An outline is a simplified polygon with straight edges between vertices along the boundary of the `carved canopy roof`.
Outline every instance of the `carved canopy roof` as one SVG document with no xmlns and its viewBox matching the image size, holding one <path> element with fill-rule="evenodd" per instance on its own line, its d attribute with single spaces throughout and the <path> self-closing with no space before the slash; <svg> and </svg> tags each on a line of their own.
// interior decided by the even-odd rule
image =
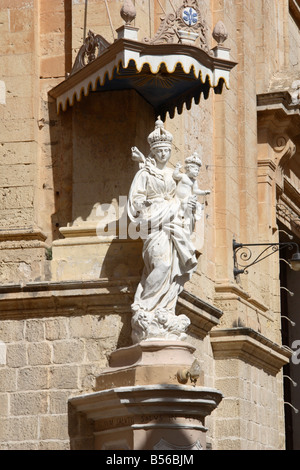
<svg viewBox="0 0 300 470">
<path fill-rule="evenodd" d="M 217 24 L 212 35 L 219 44 L 213 49 L 209 50 L 206 35 L 207 28 L 201 16 L 197 1 L 184 1 L 181 8 L 163 18 L 161 26 L 153 39 L 144 39 L 143 43 L 137 40 L 137 29 L 127 24 L 117 30 L 118 38 L 113 44 L 109 44 L 103 37 L 90 31 L 78 54 L 70 76 L 60 84 L 50 91 L 50 95 L 56 99 L 57 112 L 64 111 L 91 93 L 106 91 L 134 89 L 152 105 L 157 116 L 164 120 L 168 112 L 172 118 L 176 111 L 181 114 L 184 104 L 189 109 L 193 100 L 198 105 L 202 94 L 207 100 L 211 88 L 218 94 L 222 92 L 223 86 L 229 87 L 229 72 L 236 64 L 230 60 L 229 51 L 222 43 L 228 37 L 223 24 Z"/>
</svg>

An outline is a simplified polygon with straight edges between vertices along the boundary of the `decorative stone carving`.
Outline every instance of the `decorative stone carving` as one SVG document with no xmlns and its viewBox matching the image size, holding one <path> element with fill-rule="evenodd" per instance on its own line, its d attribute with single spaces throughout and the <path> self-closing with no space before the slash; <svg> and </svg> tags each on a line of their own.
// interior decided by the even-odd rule
<svg viewBox="0 0 300 470">
<path fill-rule="evenodd" d="M 251 328 L 243 327 L 212 331 L 210 335 L 212 348 L 214 354 L 214 358 L 223 360 L 227 359 L 238 358 L 243 359 L 245 363 L 249 363 L 263 369 L 268 373 L 276 376 L 279 372 L 281 368 L 289 362 L 291 355 L 290 351 L 272 341 Z"/>
<path fill-rule="evenodd" d="M 273 147 L 276 157 L 276 163 L 282 167 L 284 166 L 289 159 L 295 155 L 296 151 L 296 146 L 294 142 L 290 139 L 288 135 L 285 134 L 275 135 L 273 142 Z"/>
<path fill-rule="evenodd" d="M 85 40 L 78 53 L 73 67 L 71 73 L 72 76 L 76 72 L 81 69 L 101 55 L 106 48 L 111 44 L 105 40 L 101 35 L 96 35 L 93 31 L 89 30 L 88 35 Z"/>
<path fill-rule="evenodd" d="M 185 159 L 185 164 L 186 174 L 180 173 L 181 164 L 177 163 L 176 167 L 173 173 L 173 178 L 178 181 L 176 190 L 176 194 L 182 201 L 184 207 L 186 207 L 190 196 L 206 195 L 210 194 L 210 190 L 200 190 L 198 187 L 197 181 L 196 179 L 199 173 L 202 163 L 196 152 L 191 156 Z"/>
<path fill-rule="evenodd" d="M 218 21 L 214 28 L 212 35 L 218 44 L 223 44 L 226 40 L 228 37 L 228 32 L 224 23 L 220 20 L 221 21 Z"/>
<path fill-rule="evenodd" d="M 124 0 L 124 3 L 121 9 L 120 13 L 123 20 L 125 21 L 126 25 L 128 25 L 135 19 L 136 15 L 136 10 L 134 5 L 132 1 L 130 0 Z"/>
<path fill-rule="evenodd" d="M 155 130 L 149 135 L 150 153 L 146 159 L 135 146 L 132 150 L 132 158 L 140 163 L 140 169 L 137 173 L 132 183 L 129 195 L 128 206 L 128 214 L 131 221 L 139 227 L 140 236 L 143 240 L 143 249 L 144 269 L 142 277 L 137 289 L 132 307 L 133 316 L 132 321 L 132 338 L 135 343 L 145 340 L 152 339 L 184 340 L 190 321 L 186 315 L 175 316 L 175 311 L 178 295 L 182 292 L 184 285 L 191 277 L 197 266 L 197 260 L 194 246 L 191 240 L 191 235 L 194 229 L 196 220 L 202 216 L 202 207 L 197 201 L 197 195 L 201 192 L 197 189 L 196 180 L 201 161 L 195 154 L 187 160 L 187 175 L 179 174 L 179 168 L 174 172 L 166 166 L 171 156 L 171 147 L 173 136 L 164 129 L 162 121 L 158 120 L 155 125 Z M 202 195 L 210 192 L 201 190 Z M 180 180 L 177 186 L 175 179 Z"/>
<path fill-rule="evenodd" d="M 205 21 L 202 17 L 197 0 L 184 0 L 182 6 L 173 13 L 163 16 L 161 24 L 154 38 L 145 38 L 144 42 L 152 44 L 175 43 L 180 43 L 194 45 L 196 40 L 199 39 L 198 47 L 208 53 L 210 53 L 207 38 L 207 26 Z"/>
</svg>

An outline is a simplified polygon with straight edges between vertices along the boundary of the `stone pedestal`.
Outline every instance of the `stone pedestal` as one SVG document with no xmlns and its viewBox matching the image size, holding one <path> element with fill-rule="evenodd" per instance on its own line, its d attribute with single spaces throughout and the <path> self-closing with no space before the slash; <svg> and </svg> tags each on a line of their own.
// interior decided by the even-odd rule
<svg viewBox="0 0 300 470">
<path fill-rule="evenodd" d="M 105 370 L 97 379 L 94 393 L 73 398 L 69 401 L 75 408 L 94 421 L 95 450 L 200 450 L 206 448 L 206 435 L 205 418 L 212 413 L 222 399 L 222 395 L 219 391 L 201 386 L 203 379 L 200 373 L 199 386 L 194 386 L 189 380 L 186 385 L 178 383 L 178 372 L 188 371 L 195 360 L 193 356 L 194 348 L 190 344 L 182 342 L 145 341 L 131 347 L 118 350 L 112 354 L 109 368 Z"/>
</svg>

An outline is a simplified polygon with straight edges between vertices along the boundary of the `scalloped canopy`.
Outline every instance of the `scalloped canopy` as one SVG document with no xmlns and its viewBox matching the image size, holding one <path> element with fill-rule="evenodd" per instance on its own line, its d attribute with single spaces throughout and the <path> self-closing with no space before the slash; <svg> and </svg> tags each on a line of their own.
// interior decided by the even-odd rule
<svg viewBox="0 0 300 470">
<path fill-rule="evenodd" d="M 168 44 L 150 45 L 127 39 L 122 38 L 107 47 L 97 58 L 74 73 L 56 87 L 50 91 L 50 95 L 56 99 L 58 112 L 66 110 L 68 106 L 73 106 L 75 100 L 79 101 L 89 94 L 107 91 L 135 89 L 154 109 L 155 115 L 164 120 L 168 112 L 171 118 L 176 112 L 181 113 L 184 105 L 189 109 L 193 101 L 198 104 L 202 95 L 207 100 L 211 88 L 217 93 L 221 93 L 224 85 L 229 88 L 229 72 L 236 64 L 226 58 L 207 53 L 199 48 L 182 44 Z"/>
</svg>

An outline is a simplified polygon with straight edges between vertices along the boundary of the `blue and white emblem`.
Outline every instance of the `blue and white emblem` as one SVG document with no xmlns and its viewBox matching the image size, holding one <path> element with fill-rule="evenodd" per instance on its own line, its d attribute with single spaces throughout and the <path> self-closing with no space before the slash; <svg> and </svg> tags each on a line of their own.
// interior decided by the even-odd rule
<svg viewBox="0 0 300 470">
<path fill-rule="evenodd" d="M 182 14 L 182 18 L 186 25 L 190 26 L 194 26 L 198 21 L 198 15 L 197 11 L 193 8 L 192 7 L 188 7 L 184 9 Z"/>
</svg>

